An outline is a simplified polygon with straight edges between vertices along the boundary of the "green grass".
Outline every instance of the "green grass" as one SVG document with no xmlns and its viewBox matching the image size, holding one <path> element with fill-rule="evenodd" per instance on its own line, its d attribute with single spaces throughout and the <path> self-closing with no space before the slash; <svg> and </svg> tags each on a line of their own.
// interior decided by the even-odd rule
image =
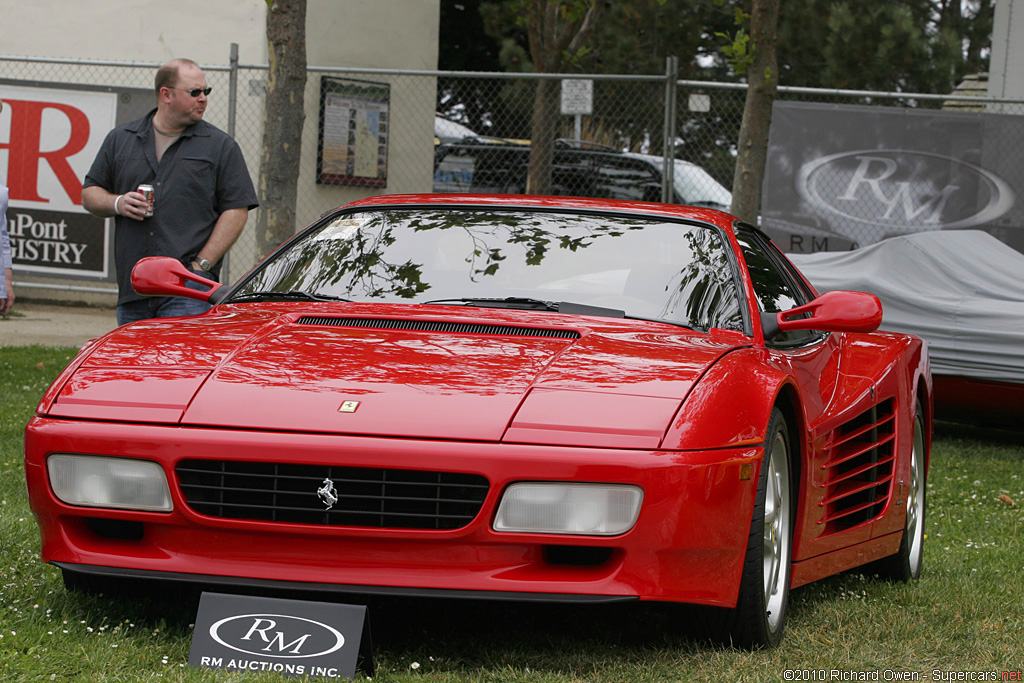
<svg viewBox="0 0 1024 683">
<path fill-rule="evenodd" d="M 514 681 L 549 682 L 608 681 L 781 681 L 786 670 L 823 671 L 825 678 L 805 676 L 802 680 L 836 680 L 831 671 L 876 673 L 885 681 L 886 671 L 904 672 L 921 680 L 958 680 L 946 676 L 958 672 L 1001 672 L 1024 669 L 1024 448 L 1020 434 L 988 433 L 950 425 L 938 426 L 929 478 L 924 577 L 910 585 L 885 583 L 852 571 L 794 591 L 784 645 L 773 651 L 745 652 L 709 645 L 687 635 L 694 617 L 685 609 L 661 606 L 574 607 L 393 599 L 369 602 L 379 681 Z M 274 674 L 229 674 L 188 668 L 187 661 L 197 597 L 191 593 L 161 591 L 123 595 L 89 596 L 65 591 L 58 571 L 40 562 L 38 533 L 27 502 L 22 461 L 23 429 L 46 385 L 74 355 L 74 349 L 0 346 L 0 681 L 281 681 Z"/>
</svg>

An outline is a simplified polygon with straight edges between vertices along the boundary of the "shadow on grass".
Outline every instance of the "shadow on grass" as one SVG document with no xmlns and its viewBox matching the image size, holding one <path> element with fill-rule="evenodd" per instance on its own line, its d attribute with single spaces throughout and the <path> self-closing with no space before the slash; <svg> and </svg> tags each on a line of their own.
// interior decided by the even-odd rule
<svg viewBox="0 0 1024 683">
<path fill-rule="evenodd" d="M 129 619 L 142 628 L 158 628 L 166 634 L 190 639 L 202 591 L 264 596 L 367 606 L 376 659 L 393 662 L 412 657 L 434 655 L 445 660 L 448 668 L 499 668 L 524 662 L 533 670 L 565 671 L 578 657 L 592 661 L 596 653 L 621 660 L 641 660 L 661 652 L 699 652 L 723 647 L 706 639 L 706 609 L 685 605 L 634 602 L 603 604 L 557 603 L 418 597 L 384 597 L 353 594 L 315 594 L 304 591 L 286 591 L 136 580 L 103 585 L 101 594 L 80 590 L 71 591 L 64 600 L 66 606 L 76 612 L 109 614 L 112 618 Z"/>
<path fill-rule="evenodd" d="M 994 427 L 944 421 L 935 421 L 933 427 L 933 438 L 970 442 L 984 443 L 1007 446 L 1019 446 L 1024 436 L 1024 423 L 1016 429 L 1004 427 Z"/>
</svg>

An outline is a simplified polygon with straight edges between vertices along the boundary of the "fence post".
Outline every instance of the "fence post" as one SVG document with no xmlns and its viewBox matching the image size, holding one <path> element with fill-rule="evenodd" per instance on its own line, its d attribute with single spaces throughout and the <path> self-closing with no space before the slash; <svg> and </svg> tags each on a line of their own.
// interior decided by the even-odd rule
<svg viewBox="0 0 1024 683">
<path fill-rule="evenodd" d="M 663 173 L 661 201 L 665 203 L 672 203 L 674 198 L 674 172 L 675 150 L 677 101 L 678 57 L 669 55 L 666 59 L 666 76 L 663 147 L 662 155 L 663 159 Z"/>
<path fill-rule="evenodd" d="M 229 82 L 228 109 L 227 132 L 233 139 L 235 136 L 235 127 L 237 104 L 237 92 L 239 57 L 239 47 L 237 43 L 230 43 L 230 63 Z"/>
<path fill-rule="evenodd" d="M 237 90 L 239 59 L 239 47 L 237 43 L 230 43 L 229 64 L 230 64 L 229 77 L 227 133 L 234 140 L 236 129 L 236 116 L 238 101 Z M 225 282 L 232 282 L 231 274 L 230 251 L 222 257 L 222 275 Z"/>
</svg>

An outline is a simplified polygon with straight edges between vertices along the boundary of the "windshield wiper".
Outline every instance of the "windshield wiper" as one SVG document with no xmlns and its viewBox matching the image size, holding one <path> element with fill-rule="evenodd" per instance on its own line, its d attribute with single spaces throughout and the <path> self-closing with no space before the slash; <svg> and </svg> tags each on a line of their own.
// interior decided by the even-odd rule
<svg viewBox="0 0 1024 683">
<path fill-rule="evenodd" d="M 573 315 L 587 315 L 628 319 L 667 324 L 675 326 L 702 332 L 707 332 L 687 322 L 631 315 L 622 310 L 564 301 L 559 302 L 547 301 L 525 297 L 515 297 L 495 298 L 479 297 L 471 298 L 462 298 L 440 299 L 421 302 L 421 305 L 435 304 L 433 305 L 459 304 L 470 306 L 505 308 L 513 308 L 525 310 L 544 310 L 558 312 Z"/>
<path fill-rule="evenodd" d="M 258 291 L 234 296 L 229 299 L 229 302 L 260 301 L 285 300 L 316 301 L 335 301 L 348 302 L 351 300 L 329 295 L 316 295 L 301 291 L 294 290 L 290 291 L 271 291 Z"/>
<path fill-rule="evenodd" d="M 557 304 L 554 302 L 524 297 L 465 297 L 461 298 L 438 299 L 422 302 L 424 304 L 460 304 L 470 306 L 543 310 L 558 311 Z"/>
<path fill-rule="evenodd" d="M 557 302 L 541 300 L 527 297 L 506 297 L 502 298 L 480 297 L 466 298 L 439 299 L 422 302 L 424 304 L 460 304 L 468 306 L 473 306 L 530 310 L 543 310 L 563 313 L 573 315 L 589 315 L 622 318 L 626 317 L 625 312 L 621 310 L 564 301 Z"/>
</svg>

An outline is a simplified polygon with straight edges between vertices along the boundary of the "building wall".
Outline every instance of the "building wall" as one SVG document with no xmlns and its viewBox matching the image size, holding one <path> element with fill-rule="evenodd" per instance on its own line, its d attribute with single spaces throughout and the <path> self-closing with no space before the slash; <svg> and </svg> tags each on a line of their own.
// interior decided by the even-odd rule
<svg viewBox="0 0 1024 683">
<path fill-rule="evenodd" d="M 265 19 L 266 5 L 265 0 L 178 0 L 171 2 L 148 0 L 92 0 L 88 2 L 68 2 L 64 0 L 0 0 L 4 26 L 3 54 L 41 57 L 152 62 L 165 62 L 177 57 L 187 57 L 201 63 L 222 63 L 226 61 L 230 42 L 239 43 L 242 59 L 266 63 Z"/>
<path fill-rule="evenodd" d="M 436 70 L 438 57 L 440 0 L 309 0 L 307 22 L 307 63 L 312 67 L 373 68 L 413 70 Z M 416 85 L 409 85 L 409 79 L 387 75 L 364 74 L 354 75 L 354 79 L 388 83 L 390 87 L 390 133 L 388 143 L 388 180 L 385 188 L 318 185 L 316 181 L 316 158 L 319 140 L 320 81 L 326 74 L 311 72 L 307 77 L 304 126 L 297 221 L 301 227 L 317 218 L 326 210 L 359 198 L 385 193 L 429 192 L 432 185 L 433 118 L 436 107 L 436 78 L 413 79 Z"/>
<path fill-rule="evenodd" d="M 230 43 L 238 43 L 241 63 L 267 64 L 265 29 L 266 0 L 177 0 L 171 4 L 163 0 L 93 0 L 89 2 L 69 2 L 65 0 L 0 0 L 4 28 L 1 52 L 8 55 L 124 61 L 165 62 L 177 57 L 188 57 L 200 63 L 225 63 Z M 437 69 L 440 0 L 307 0 L 307 60 L 310 65 L 418 69 Z"/>
<path fill-rule="evenodd" d="M 436 70 L 438 62 L 440 0 L 308 0 L 307 21 L 307 55 L 309 64 L 315 66 L 328 66 L 394 68 L 421 70 Z"/>
<path fill-rule="evenodd" d="M 223 129 L 228 129 L 228 69 L 232 43 L 237 44 L 240 62 L 234 135 L 243 150 L 254 184 L 258 184 L 268 57 L 265 33 L 266 0 L 178 0 L 174 3 L 152 0 L 98 0 L 76 3 L 59 0 L 0 0 L 5 31 L 0 55 L 52 59 L 114 62 L 141 67 L 121 68 L 84 64 L 15 63 L 0 70 L 0 98 L 6 82 L 48 87 L 99 88 L 121 93 L 121 106 L 130 98 L 134 117 L 152 107 L 153 65 L 186 56 L 206 67 L 208 83 L 214 88 L 205 119 Z M 307 63 L 310 67 L 421 70 L 437 69 L 440 0 L 307 0 Z M 390 136 L 388 142 L 388 180 L 385 188 L 320 185 L 316 181 L 321 73 L 312 68 L 307 81 L 297 223 L 298 229 L 332 207 L 372 194 L 430 191 L 432 172 L 433 124 L 436 96 L 435 78 L 415 78 L 416 87 L 407 87 L 393 75 L 359 74 L 352 78 L 390 83 Z M 112 279 L 62 278 L 18 271 L 16 263 L 15 282 L 24 285 L 19 296 L 86 300 L 104 304 L 109 295 L 84 290 L 110 291 Z M 234 281 L 261 257 L 255 238 L 256 212 L 251 212 L 247 228 L 232 251 L 226 280 Z"/>
<path fill-rule="evenodd" d="M 992 44 L 992 53 L 990 62 L 989 95 L 998 98 L 1024 98 L 1024 19 L 1024 0 L 996 0 Z"/>
</svg>

